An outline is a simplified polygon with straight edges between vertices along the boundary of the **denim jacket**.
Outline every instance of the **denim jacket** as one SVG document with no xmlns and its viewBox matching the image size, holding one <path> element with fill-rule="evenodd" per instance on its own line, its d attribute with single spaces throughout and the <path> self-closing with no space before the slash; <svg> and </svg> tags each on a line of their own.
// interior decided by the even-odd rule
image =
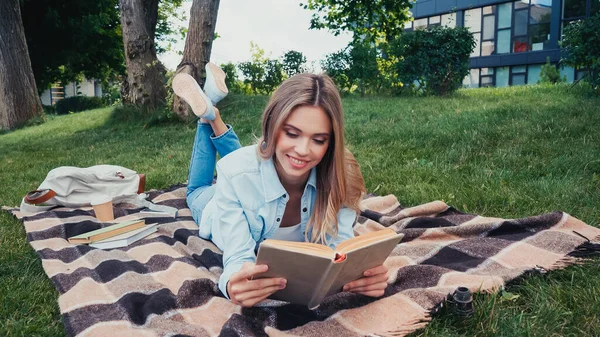
<svg viewBox="0 0 600 337">
<path fill-rule="evenodd" d="M 244 262 L 255 262 L 258 245 L 275 234 L 282 219 L 289 197 L 279 179 L 272 159 L 264 160 L 258 156 L 256 145 L 240 148 L 217 162 L 217 180 L 215 194 L 202 213 L 200 224 L 200 237 L 211 240 L 223 251 L 223 272 L 219 280 L 219 288 L 224 295 L 228 297 L 226 287 L 231 275 L 240 270 Z M 316 168 L 312 168 L 301 199 L 301 229 L 305 234 L 308 221 L 313 210 L 316 197 Z M 327 244 L 334 249 L 340 242 L 353 237 L 353 225 L 357 215 L 354 210 L 344 207 L 338 213 L 338 237 L 327 237 Z"/>
</svg>

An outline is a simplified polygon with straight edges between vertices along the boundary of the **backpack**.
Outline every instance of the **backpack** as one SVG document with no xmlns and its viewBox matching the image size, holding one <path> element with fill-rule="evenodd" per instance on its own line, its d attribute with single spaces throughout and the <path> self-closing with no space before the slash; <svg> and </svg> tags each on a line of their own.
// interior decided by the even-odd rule
<svg viewBox="0 0 600 337">
<path fill-rule="evenodd" d="M 145 184 L 145 175 L 120 166 L 110 165 L 98 165 L 86 168 L 67 166 L 58 167 L 50 171 L 37 190 L 31 191 L 22 199 L 20 211 L 24 213 L 35 213 L 45 211 L 58 206 L 62 206 L 75 208 L 89 206 L 96 201 L 109 199 L 115 204 L 126 202 L 142 207 L 147 207 L 155 211 L 161 211 L 176 216 L 177 208 L 160 205 L 156 205 L 146 200 L 147 196 L 144 192 Z"/>
</svg>

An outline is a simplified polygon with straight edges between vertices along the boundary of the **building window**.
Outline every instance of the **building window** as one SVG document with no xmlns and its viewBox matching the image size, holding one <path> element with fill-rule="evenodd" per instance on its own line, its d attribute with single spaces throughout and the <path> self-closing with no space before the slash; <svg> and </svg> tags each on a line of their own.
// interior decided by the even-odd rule
<svg viewBox="0 0 600 337">
<path fill-rule="evenodd" d="M 552 11 L 552 0 L 531 0 L 531 5 L 529 8 L 529 42 L 531 51 L 548 49 L 549 39 L 550 41 L 550 23 Z"/>
<path fill-rule="evenodd" d="M 527 77 L 527 84 L 537 84 L 540 79 L 541 67 L 541 65 L 530 65 L 528 66 Z"/>
<path fill-rule="evenodd" d="M 481 44 L 481 37 L 482 15 L 482 8 L 476 8 L 474 9 L 466 10 L 464 20 L 464 26 L 468 28 L 473 35 L 476 44 L 470 56 L 473 57 L 480 56 L 481 54 L 480 48 Z"/>
<path fill-rule="evenodd" d="M 456 13 L 448 13 L 450 14 L 445 14 L 441 16 L 441 25 L 447 27 L 453 28 L 456 27 Z"/>
<path fill-rule="evenodd" d="M 562 3 L 563 4 L 562 11 L 562 17 L 561 36 L 565 25 L 573 21 L 586 18 L 587 17 L 592 16 L 596 13 L 600 12 L 600 1 L 596 0 L 563 0 Z"/>
<path fill-rule="evenodd" d="M 552 0 L 520 0 L 514 2 L 513 41 L 512 50 L 514 53 L 530 51 L 549 49 L 550 31 L 550 22 L 552 10 Z"/>
<path fill-rule="evenodd" d="M 496 76 L 495 83 L 497 87 L 505 87 L 509 85 L 509 71 L 510 71 L 509 67 L 499 67 L 495 69 Z"/>
<path fill-rule="evenodd" d="M 512 49 L 513 53 L 525 52 L 529 49 L 527 45 L 528 38 L 527 34 L 527 30 L 528 6 L 524 7 L 522 2 L 519 1 L 515 3 L 514 12 L 513 39 Z"/>
<path fill-rule="evenodd" d="M 488 6 L 483 8 L 482 35 L 481 56 L 488 56 L 493 54 L 495 49 L 495 42 L 496 20 L 496 6 Z"/>
<path fill-rule="evenodd" d="M 499 54 L 510 53 L 510 47 L 512 15 L 512 3 L 511 2 L 498 5 L 498 11 L 497 38 L 496 53 Z"/>
<path fill-rule="evenodd" d="M 429 26 L 427 27 L 436 26 L 440 26 L 441 20 L 440 16 L 431 16 L 433 17 L 429 17 Z"/>
<path fill-rule="evenodd" d="M 414 21 L 414 29 L 417 30 L 421 29 L 425 29 L 427 28 L 428 18 L 422 18 Z"/>
<path fill-rule="evenodd" d="M 510 81 L 510 85 L 522 85 L 526 84 L 527 74 L 527 67 L 525 66 L 512 66 L 511 69 Z"/>
<path fill-rule="evenodd" d="M 474 69 L 470 69 L 469 74 L 465 77 L 463 81 L 463 85 L 468 88 L 477 88 L 479 87 L 479 83 L 480 77 L 479 79 L 480 74 L 480 70 L 477 68 L 472 68 Z"/>
<path fill-rule="evenodd" d="M 481 68 L 480 71 L 480 87 L 487 87 L 494 86 L 494 68 Z"/>
</svg>

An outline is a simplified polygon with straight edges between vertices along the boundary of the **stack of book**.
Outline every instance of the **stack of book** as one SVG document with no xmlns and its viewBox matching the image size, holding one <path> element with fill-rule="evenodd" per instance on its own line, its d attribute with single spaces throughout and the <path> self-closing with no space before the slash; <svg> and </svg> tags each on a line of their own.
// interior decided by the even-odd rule
<svg viewBox="0 0 600 337">
<path fill-rule="evenodd" d="M 157 231 L 158 224 L 153 224 L 145 225 L 145 219 L 136 219 L 119 223 L 68 238 L 69 243 L 76 244 L 88 244 L 92 247 L 96 248 L 105 249 L 124 247 L 129 245 Z"/>
</svg>

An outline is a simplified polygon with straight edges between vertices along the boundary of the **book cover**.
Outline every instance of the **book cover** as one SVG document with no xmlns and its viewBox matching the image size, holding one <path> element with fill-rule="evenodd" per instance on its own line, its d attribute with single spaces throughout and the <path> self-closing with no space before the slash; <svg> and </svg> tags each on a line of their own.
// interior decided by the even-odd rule
<svg viewBox="0 0 600 337">
<path fill-rule="evenodd" d="M 126 221 L 85 233 L 68 238 L 69 243 L 76 244 L 83 244 L 101 240 L 107 238 L 114 236 L 136 229 L 143 227 L 145 223 L 145 219 L 136 219 L 134 220 Z"/>
<path fill-rule="evenodd" d="M 257 278 L 274 277 L 284 277 L 287 281 L 286 288 L 276 292 L 269 298 L 305 305 L 312 309 L 316 308 L 326 296 L 341 292 L 343 285 L 361 277 L 364 271 L 373 267 L 381 265 L 404 236 L 390 229 L 385 229 L 346 240 L 339 244 L 335 251 L 326 246 L 312 243 L 271 240 L 266 240 L 260 245 L 256 264 L 265 264 L 269 266 L 269 270 L 265 273 L 258 275 Z"/>
<path fill-rule="evenodd" d="M 114 248 L 125 247 L 157 231 L 158 227 L 158 224 L 150 224 L 140 228 L 118 235 L 105 239 L 94 242 L 88 245 L 95 248 L 104 249 L 109 249 Z"/>
</svg>

